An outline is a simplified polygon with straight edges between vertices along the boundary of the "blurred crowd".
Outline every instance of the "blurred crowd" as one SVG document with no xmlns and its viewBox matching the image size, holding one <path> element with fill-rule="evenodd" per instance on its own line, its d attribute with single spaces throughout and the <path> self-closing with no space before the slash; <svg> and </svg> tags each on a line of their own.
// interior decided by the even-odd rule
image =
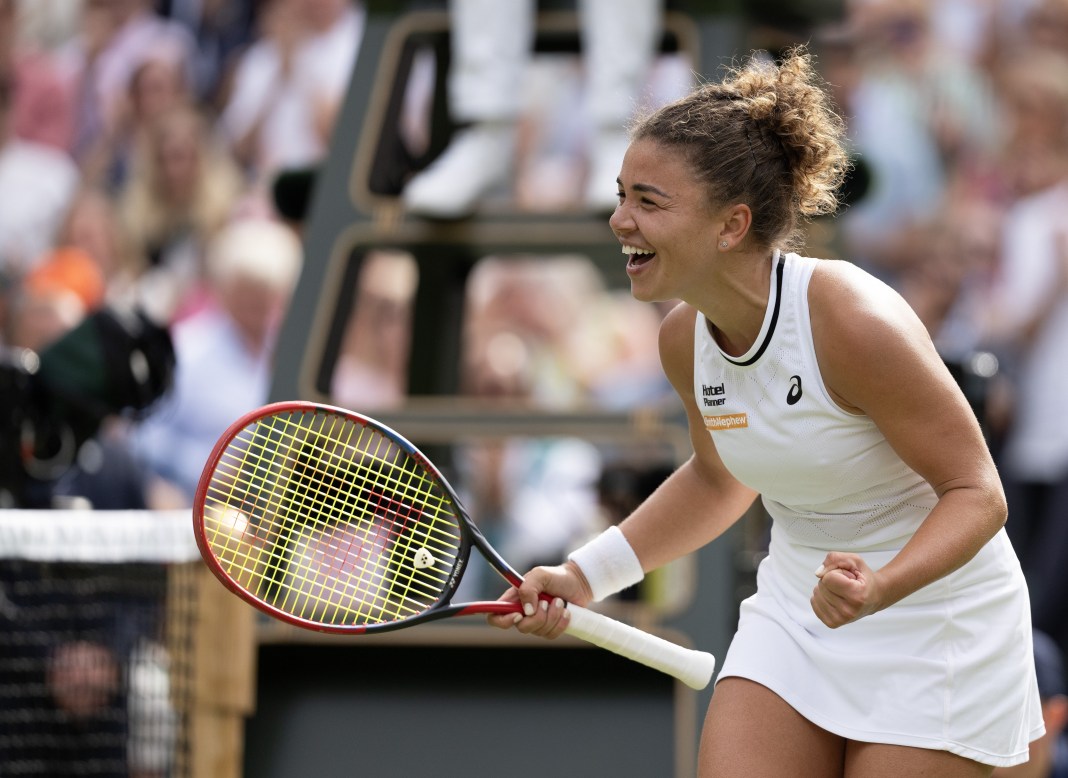
<svg viewBox="0 0 1068 778">
<path fill-rule="evenodd" d="M 210 443 L 238 415 L 262 403 L 268 391 L 274 341 L 303 262 L 298 225 L 281 217 L 271 189 L 280 171 L 306 168 L 322 161 L 362 38 L 364 10 L 349 0 L 0 0 L 0 346 L 43 353 L 100 310 L 135 311 L 170 331 L 175 354 L 172 388 L 143 423 L 107 422 L 50 485 L 52 504 L 118 508 L 187 506 Z"/>
<path fill-rule="evenodd" d="M 302 265 L 300 227 L 278 213 L 271 187 L 281 173 L 322 163 L 362 40 L 365 8 L 356 0 L 0 0 L 0 346 L 41 350 L 101 306 L 137 303 L 170 328 L 178 361 L 173 388 L 145 422 L 106 425 L 75 465 L 80 476 L 107 478 L 93 507 L 167 507 L 188 504 L 208 447 L 226 425 L 267 398 L 275 337 Z M 749 26 L 735 53 L 808 42 L 847 120 L 856 164 L 841 214 L 809 224 L 808 254 L 857 262 L 899 290 L 920 314 L 948 363 L 978 381 L 974 398 L 1011 495 L 1009 529 L 1032 584 L 1035 624 L 1068 646 L 1068 416 L 1062 406 L 1068 385 L 1068 0 L 845 0 L 843 16 L 804 29 Z M 487 262 L 472 283 L 465 392 L 558 407 L 584 402 L 633 408 L 667 395 L 657 369 L 655 332 L 662 310 L 633 304 L 581 262 L 570 258 L 561 263 Z M 386 256 L 367 264 L 365 283 L 334 374 L 333 389 L 341 403 L 366 407 L 401 401 L 407 324 L 417 281 L 411 258 Z M 564 84 L 558 64 L 540 70 L 528 94 L 542 122 L 520 134 L 528 152 L 510 189 L 519 206 L 541 211 L 573 206 L 560 191 L 583 192 L 576 175 L 574 94 L 565 95 L 556 116 L 544 106 L 552 85 Z M 516 477 L 560 495 L 549 476 L 590 473 L 576 502 L 586 516 L 603 466 L 596 453 L 564 441 L 555 461 L 542 448 L 522 452 L 540 466 L 541 479 Z M 677 67 L 646 82 L 664 98 L 678 88 Z M 483 452 L 478 471 L 510 472 L 503 452 Z M 471 488 L 504 511 L 499 483 Z M 528 517 L 551 512 L 515 487 Z M 69 477 L 56 485 L 56 496 L 82 496 Z"/>
</svg>

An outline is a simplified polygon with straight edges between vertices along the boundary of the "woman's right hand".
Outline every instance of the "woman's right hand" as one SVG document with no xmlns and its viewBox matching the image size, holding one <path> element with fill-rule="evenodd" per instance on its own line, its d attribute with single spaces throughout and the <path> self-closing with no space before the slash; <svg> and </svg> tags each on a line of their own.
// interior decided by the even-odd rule
<svg viewBox="0 0 1068 778">
<path fill-rule="evenodd" d="M 549 567 L 536 567 L 527 574 L 519 588 L 512 587 L 501 596 L 501 601 L 522 603 L 524 613 L 491 614 L 487 618 L 490 625 L 504 629 L 514 627 L 522 633 L 553 639 L 564 633 L 571 619 L 565 604 L 585 605 L 592 600 L 592 591 L 582 572 L 575 563 L 568 561 L 560 565 Z"/>
</svg>

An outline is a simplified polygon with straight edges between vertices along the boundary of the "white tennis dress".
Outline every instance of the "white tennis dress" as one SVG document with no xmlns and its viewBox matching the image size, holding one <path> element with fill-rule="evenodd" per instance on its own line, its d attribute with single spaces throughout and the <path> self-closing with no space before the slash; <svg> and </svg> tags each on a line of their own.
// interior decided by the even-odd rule
<svg viewBox="0 0 1068 778">
<path fill-rule="evenodd" d="M 816 260 L 778 252 L 774 259 L 771 292 L 761 333 L 751 349 L 739 358 L 725 355 L 710 335 L 704 316 L 696 317 L 694 394 L 722 459 L 737 479 L 759 492 L 773 521 L 769 553 L 758 569 L 758 592 L 742 604 L 739 626 L 718 678 L 741 676 L 766 685 L 817 726 L 850 739 L 944 750 L 987 764 L 1005 766 L 1027 761 L 1028 743 L 1044 731 L 1034 669 L 1028 597 L 1020 566 L 1003 529 L 960 569 L 884 610 L 834 630 L 820 622 L 809 605 L 817 568 L 829 550 L 858 552 L 874 570 L 886 564 L 911 536 L 938 500 L 931 486 L 901 461 L 869 417 L 846 413 L 831 399 L 822 380 L 812 341 L 807 289 Z"/>
</svg>

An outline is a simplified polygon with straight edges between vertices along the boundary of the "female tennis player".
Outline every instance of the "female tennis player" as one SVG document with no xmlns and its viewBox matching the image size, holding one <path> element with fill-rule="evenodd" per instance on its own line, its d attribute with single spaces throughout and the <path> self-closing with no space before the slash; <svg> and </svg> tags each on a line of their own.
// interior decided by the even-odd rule
<svg viewBox="0 0 1068 778">
<path fill-rule="evenodd" d="M 720 83 L 704 85 L 635 125 L 619 179 L 619 204 L 609 222 L 623 247 L 634 296 L 643 301 L 682 300 L 663 321 L 660 338 L 662 364 L 688 412 L 694 454 L 632 515 L 576 551 L 561 566 L 536 568 L 503 597 L 522 601 L 526 615 L 491 616 L 491 624 L 551 638 L 561 634 L 569 618 L 564 603 L 598 600 L 723 534 L 760 495 L 773 521 L 769 554 L 758 569 L 758 592 L 742 604 L 737 631 L 720 672 L 702 733 L 698 767 L 702 777 L 934 776 L 956 778 L 989 775 L 994 766 L 1026 762 L 1029 742 L 1042 733 L 1025 581 L 1005 533 L 1006 508 L 1000 481 L 976 419 L 917 317 L 897 293 L 848 262 L 810 259 L 790 252 L 803 218 L 835 210 L 835 191 L 847 167 L 842 127 L 806 50 L 796 48 L 778 65 L 754 57 Z"/>
</svg>

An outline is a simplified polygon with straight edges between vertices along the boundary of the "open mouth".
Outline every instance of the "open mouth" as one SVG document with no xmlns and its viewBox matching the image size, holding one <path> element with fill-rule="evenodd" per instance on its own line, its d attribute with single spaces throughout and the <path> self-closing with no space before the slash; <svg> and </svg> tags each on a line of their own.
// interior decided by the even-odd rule
<svg viewBox="0 0 1068 778">
<path fill-rule="evenodd" d="M 622 246 L 622 253 L 628 256 L 627 268 L 637 268 L 651 261 L 657 254 L 653 251 L 647 250 L 627 245 Z"/>
</svg>

